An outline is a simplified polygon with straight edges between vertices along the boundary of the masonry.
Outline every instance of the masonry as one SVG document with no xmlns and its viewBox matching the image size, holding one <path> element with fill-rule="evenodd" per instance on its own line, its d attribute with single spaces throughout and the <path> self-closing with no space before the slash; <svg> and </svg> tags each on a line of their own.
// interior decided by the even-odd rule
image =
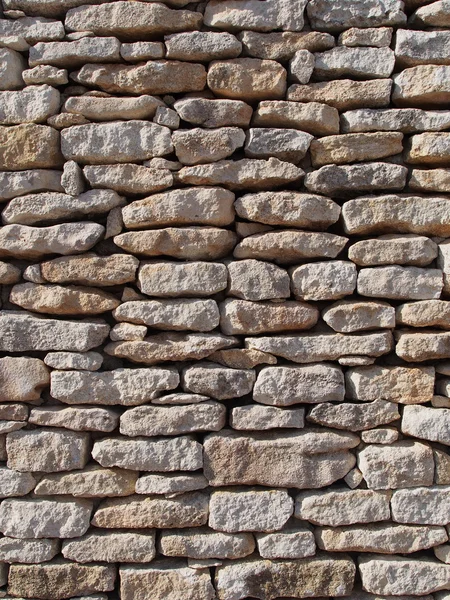
<svg viewBox="0 0 450 600">
<path fill-rule="evenodd" d="M 220 600 L 345 597 L 354 600 L 418 597 L 430 600 L 450 600 L 450 1 L 444 0 L 213 0 L 191 3 L 187 0 L 3 0 L 0 28 L 0 285 L 0 597 L 42 600 Z"/>
</svg>

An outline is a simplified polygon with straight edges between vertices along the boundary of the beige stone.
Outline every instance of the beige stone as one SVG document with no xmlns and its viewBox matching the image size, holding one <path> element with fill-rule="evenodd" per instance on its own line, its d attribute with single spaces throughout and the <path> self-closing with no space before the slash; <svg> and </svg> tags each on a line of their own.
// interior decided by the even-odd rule
<svg viewBox="0 0 450 600">
<path fill-rule="evenodd" d="M 418 134 L 411 137 L 408 143 L 405 156 L 405 161 L 410 164 L 420 164 L 442 166 L 450 166 L 450 135 L 446 132 L 431 132 Z"/>
<path fill-rule="evenodd" d="M 7 170 L 16 171 L 25 169 L 56 168 L 62 166 L 63 160 L 60 150 L 59 137 L 59 133 L 52 128 L 44 125 L 28 124 L 24 124 L 11 127 L 0 126 L 0 160 L 3 169 Z"/>
<path fill-rule="evenodd" d="M 262 558 L 269 559 L 285 558 L 286 559 L 294 559 L 303 558 L 314 555 L 316 551 L 316 545 L 313 532 L 305 528 L 291 528 L 280 532 L 268 533 L 257 533 L 256 536 L 259 554 Z"/>
<path fill-rule="evenodd" d="M 323 261 L 312 263 L 307 263 L 292 269 L 291 274 L 291 283 L 292 291 L 297 298 L 303 300 L 311 300 L 315 301 L 339 299 L 352 294 L 356 287 L 357 277 L 357 273 L 355 265 L 348 261 L 334 260 L 336 261 Z"/>
<path fill-rule="evenodd" d="M 172 139 L 177 157 L 180 162 L 185 165 L 195 165 L 201 163 L 212 163 L 226 158 L 233 154 L 236 149 L 244 145 L 245 137 L 243 130 L 231 127 L 224 127 L 215 129 L 205 130 L 201 128 L 197 128 L 186 130 L 179 129 L 173 133 Z"/>
<path fill-rule="evenodd" d="M 424 236 L 420 236 L 413 234 L 398 235 L 394 234 L 387 234 L 374 239 L 369 239 L 357 242 L 349 247 L 349 258 L 359 266 L 365 266 L 391 264 L 419 266 L 425 266 L 429 264 L 437 257 L 438 251 L 437 245 L 430 239 Z"/>
<path fill-rule="evenodd" d="M 284 428 L 289 428 L 300 429 L 304 427 L 304 409 L 287 409 L 270 406 L 250 405 L 245 406 L 236 407 L 231 410 L 230 419 L 230 426 L 236 430 L 266 430 Z"/>
<path fill-rule="evenodd" d="M 196 261 L 181 263 L 166 261 L 159 262 L 142 262 L 138 275 L 138 287 L 145 294 L 157 297 L 201 297 L 215 294 L 227 287 L 227 269 L 225 265 L 218 263 Z"/>
<path fill-rule="evenodd" d="M 196 125 L 208 128 L 217 128 L 229 126 L 248 128 L 253 111 L 252 107 L 244 102 L 239 100 L 219 99 L 195 97 L 185 97 L 176 100 L 173 106 L 179 115 L 183 120 Z"/>
<path fill-rule="evenodd" d="M 40 123 L 45 122 L 47 118 L 57 113 L 60 105 L 60 95 L 58 91 L 47 85 L 40 86 L 31 86 L 19 91 L 6 91 L 0 92 L 0 123 L 7 125 L 17 125 L 23 123 Z"/>
<path fill-rule="evenodd" d="M 152 561 L 155 556 L 155 531 L 120 532 L 98 531 L 94 530 L 77 539 L 63 542 L 62 551 L 64 558 L 81 563 L 89 563 L 99 561 L 109 563 L 125 562 L 140 563 L 146 563 Z"/>
<path fill-rule="evenodd" d="M 48 64 L 59 67 L 72 68 L 76 68 L 81 66 L 87 62 L 92 63 L 120 62 L 120 44 L 119 40 L 113 37 L 102 37 L 98 38 L 90 37 L 87 37 L 72 41 L 40 42 L 31 47 L 29 53 L 29 64 L 31 67 Z"/>
<path fill-rule="evenodd" d="M 396 308 L 396 317 L 398 324 L 405 325 L 412 327 L 435 327 L 445 329 L 450 329 L 450 302 L 442 300 L 426 300 L 422 301 L 407 303 L 401 305 Z"/>
<path fill-rule="evenodd" d="M 146 474 L 141 476 L 136 483 L 136 494 L 156 494 L 176 496 L 176 495 L 196 490 L 204 489 L 208 486 L 208 482 L 202 473 L 155 473 L 151 474 Z"/>
<path fill-rule="evenodd" d="M 329 34 L 313 31 L 305 31 L 299 32 L 289 31 L 264 33 L 252 31 L 242 31 L 238 36 L 245 50 L 248 55 L 256 58 L 276 60 L 282 62 L 291 59 L 297 51 L 306 50 L 311 53 L 324 51 L 333 47 L 335 43 L 334 37 Z"/>
<path fill-rule="evenodd" d="M 165 49 L 162 42 L 145 42 L 128 43 L 122 43 L 120 50 L 121 57 L 128 62 L 138 62 L 153 59 L 163 58 L 165 53 Z"/>
<path fill-rule="evenodd" d="M 412 489 L 395 490 L 392 497 L 391 504 L 393 521 L 401 523 L 407 523 L 437 525 L 446 525 L 449 521 L 448 514 L 450 499 L 450 488 L 447 486 L 432 486 L 428 487 L 419 487 Z"/>
<path fill-rule="evenodd" d="M 210 362 L 204 362 L 195 364 L 185 369 L 182 374 L 182 386 L 185 391 L 208 396 L 220 400 L 224 400 L 243 396 L 251 393 L 256 377 L 256 373 L 250 370 L 226 368 Z"/>
<path fill-rule="evenodd" d="M 58 407 L 49 406 L 47 407 L 32 408 L 28 421 L 29 423 L 37 425 L 53 427 L 60 427 L 75 431 L 92 431 L 111 432 L 118 426 L 119 420 L 119 415 L 112 410 L 96 407 Z"/>
<path fill-rule="evenodd" d="M 447 107 L 449 102 L 450 94 L 449 78 L 450 66 L 440 65 L 419 65 L 419 66 L 408 68 L 393 76 L 394 86 L 393 84 L 392 100 L 395 105 L 401 107 L 416 107 L 421 108 L 438 107 Z"/>
<path fill-rule="evenodd" d="M 324 487 L 345 476 L 355 464 L 355 458 L 348 449 L 357 446 L 360 439 L 354 434 L 334 431 L 321 428 L 287 432 L 260 432 L 249 434 L 226 430 L 206 436 L 204 443 L 204 472 L 211 486 L 218 487 L 225 485 L 258 485 L 282 487 L 294 487 L 299 489 Z"/>
<path fill-rule="evenodd" d="M 337 302 L 326 308 L 322 312 L 322 317 L 325 322 L 336 331 L 342 333 L 348 333 L 383 328 L 395 328 L 396 318 L 395 308 L 385 302 L 354 300 L 343 300 Z"/>
<path fill-rule="evenodd" d="M 396 353 L 399 357 L 408 362 L 419 362 L 444 358 L 450 358 L 450 333 L 446 332 L 432 332 L 410 333 L 407 331 L 398 331 L 396 334 Z"/>
<path fill-rule="evenodd" d="M 411 17 L 411 22 L 417 25 L 422 26 L 447 27 L 450 23 L 450 13 L 448 3 L 444 0 L 437 1 L 427 6 L 421 6 L 415 11 Z"/>
<path fill-rule="evenodd" d="M 373 160 L 397 154 L 402 152 L 403 148 L 402 144 L 403 134 L 396 132 L 378 132 L 372 133 L 342 134 L 338 136 L 330 136 L 316 140 L 311 143 L 311 156 L 313 166 L 320 166 L 332 163 L 335 164 L 341 164 L 358 161 L 369 160 Z"/>
<path fill-rule="evenodd" d="M 167 169 L 157 169 L 129 163 L 127 164 L 103 165 L 89 165 L 84 167 L 83 174 L 93 188 L 109 188 L 121 194 L 130 195 L 151 193 L 160 191 L 169 187 L 173 184 L 173 174 Z"/>
<path fill-rule="evenodd" d="M 49 191 L 61 192 L 64 191 L 61 185 L 61 179 L 62 171 L 43 169 L 31 169 L 33 170 L 2 172 L 0 174 L 0 182 L 2 188 L 0 192 L 0 200 L 4 201 L 15 197 L 34 192 Z"/>
<path fill-rule="evenodd" d="M 313 101 L 303 103 L 299 102 L 273 101 L 264 100 L 259 103 L 254 115 L 253 125 L 260 127 L 286 127 L 302 130 L 314 135 L 327 135 L 339 133 L 339 115 L 337 109 L 319 101 L 315 102 Z"/>
<path fill-rule="evenodd" d="M 369 46 L 372 47 L 383 47 L 390 46 L 393 32 L 393 27 L 381 27 L 367 28 L 351 27 L 339 35 L 338 44 L 349 47 Z"/>
<path fill-rule="evenodd" d="M 220 350 L 207 357 L 209 360 L 220 364 L 227 367 L 239 369 L 251 369 L 261 364 L 277 364 L 277 358 L 267 353 L 254 350 L 244 349 L 236 348 L 238 349 Z"/>
<path fill-rule="evenodd" d="M 252 553 L 255 548 L 255 544 L 253 536 L 247 533 L 230 533 L 215 531 L 205 527 L 180 530 L 166 530 L 162 532 L 159 544 L 159 548 L 161 553 L 166 556 L 177 557 L 187 557 L 201 560 L 210 558 L 229 559 L 235 559 L 244 557 Z"/>
<path fill-rule="evenodd" d="M 3 561 L 9 563 L 16 563 L 18 562 L 28 564 L 47 562 L 56 556 L 59 552 L 59 541 L 55 539 L 25 540 L 16 539 L 16 538 L 3 537 L 0 541 L 0 555 Z"/>
<path fill-rule="evenodd" d="M 40 359 L 28 357 L 6 357 L 0 358 L 0 401 L 3 402 L 31 401 L 39 399 L 41 392 L 49 383 L 49 371 Z"/>
<path fill-rule="evenodd" d="M 420 192 L 441 192 L 445 193 L 450 191 L 450 169 L 441 168 L 429 169 L 424 169 L 418 168 L 416 169 L 412 169 L 409 185 L 412 190 L 416 190 Z"/>
<path fill-rule="evenodd" d="M 229 262 L 227 266 L 229 283 L 227 293 L 229 295 L 238 297 L 245 300 L 254 301 L 287 298 L 290 296 L 290 281 L 287 272 L 283 269 L 271 263 L 250 259 Z"/>
<path fill-rule="evenodd" d="M 329 427 L 353 431 L 367 430 L 396 420 L 400 418 L 400 414 L 398 410 L 398 406 L 391 402 L 384 400 L 375 400 L 367 404 L 345 403 L 335 405 L 328 403 L 319 404 L 312 409 L 307 416 L 307 420 L 313 423 Z"/>
<path fill-rule="evenodd" d="M 21 473 L 5 467 L 0 467 L 0 497 L 3 498 L 19 496 L 24 496 L 33 490 L 37 482 L 31 473 Z"/>
<path fill-rule="evenodd" d="M 405 267 L 394 265 L 393 266 L 366 268 L 361 269 L 358 275 L 357 290 L 360 295 L 365 296 L 379 298 L 387 298 L 397 300 L 423 300 L 439 298 L 443 288 L 442 270 L 438 269 L 428 269 L 416 267 Z"/>
<path fill-rule="evenodd" d="M 35 489 L 34 493 L 38 496 L 70 495 L 75 497 L 94 498 L 121 496 L 126 496 L 134 494 L 136 481 L 138 476 L 137 472 L 115 468 L 105 469 L 94 463 L 89 465 L 84 469 L 67 473 L 59 473 L 44 475 L 40 480 Z"/>
<path fill-rule="evenodd" d="M 350 27 L 375 27 L 393 25 L 400 25 L 406 22 L 406 16 L 403 11 L 404 5 L 398 0 L 384 0 L 380 3 L 375 0 L 344 0 L 341 5 L 337 6 L 332 0 L 312 0 L 308 5 L 307 12 L 311 24 L 314 29 L 324 30 L 334 32 L 341 31 Z"/>
<path fill-rule="evenodd" d="M 450 410 L 445 408 L 433 408 L 422 406 L 408 406 L 404 408 L 401 426 L 402 432 L 412 437 L 441 443 L 445 445 L 450 445 L 449 424 L 450 414 Z"/>
<path fill-rule="evenodd" d="M 149 119 L 154 116 L 158 106 L 163 106 L 162 101 L 155 97 L 147 95 L 126 98 L 102 97 L 84 95 L 82 96 L 73 96 L 68 98 L 63 105 L 63 110 L 75 114 L 80 114 L 90 120 L 97 121 L 102 121 L 134 119 Z M 90 60 L 87 62 L 94 62 Z"/>
</svg>

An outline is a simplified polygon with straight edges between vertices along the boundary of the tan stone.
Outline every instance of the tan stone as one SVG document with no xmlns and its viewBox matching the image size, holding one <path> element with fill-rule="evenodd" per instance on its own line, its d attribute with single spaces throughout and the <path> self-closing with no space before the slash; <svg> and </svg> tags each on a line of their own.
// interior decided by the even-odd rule
<svg viewBox="0 0 450 600">
<path fill-rule="evenodd" d="M 135 98 L 129 98 L 99 97 L 85 95 L 68 97 L 63 106 L 63 111 L 75 114 L 80 114 L 92 121 L 104 121 L 134 119 L 149 119 L 154 116 L 158 106 L 164 106 L 163 102 L 159 99 L 155 97 L 147 95 L 139 96 Z"/>
<path fill-rule="evenodd" d="M 330 403 L 324 403 L 316 406 L 308 413 L 307 420 L 320 425 L 353 431 L 367 430 L 377 426 L 395 421 L 401 417 L 397 407 L 394 403 L 383 400 L 376 400 L 368 404 L 345 403 L 334 405 Z"/>
<path fill-rule="evenodd" d="M 0 401 L 3 402 L 31 401 L 39 399 L 42 389 L 49 385 L 50 378 L 48 369 L 40 359 L 28 357 L 6 357 L 0 358 Z"/>
<path fill-rule="evenodd" d="M 397 323 L 413 327 L 436 327 L 444 329 L 450 329 L 450 302 L 442 300 L 425 300 L 423 301 L 413 302 L 400 305 L 396 309 L 396 315 Z"/>
<path fill-rule="evenodd" d="M 133 532 L 95 531 L 95 530 L 77 539 L 63 542 L 62 551 L 64 558 L 81 563 L 89 563 L 97 561 L 112 563 L 122 562 L 145 563 L 152 561 L 155 556 L 155 533 L 152 529 Z"/>
<path fill-rule="evenodd" d="M 445 358 L 450 358 L 450 332 L 434 332 L 430 331 L 411 333 L 407 331 L 398 331 L 395 335 L 397 340 L 396 349 L 396 353 L 399 357 L 408 362 L 420 362 L 428 360 L 435 360 Z"/>
<path fill-rule="evenodd" d="M 385 302 L 353 300 L 343 300 L 337 302 L 326 308 L 322 312 L 322 317 L 325 322 L 336 331 L 342 333 L 348 333 L 383 328 L 395 328 L 396 318 L 395 308 Z"/>
<path fill-rule="evenodd" d="M 450 134 L 447 132 L 428 132 L 415 135 L 411 137 L 408 143 L 405 155 L 405 162 L 412 164 L 418 164 L 442 166 L 450 166 Z"/>
<path fill-rule="evenodd" d="M 287 99 L 296 102 L 319 102 L 327 104 L 341 111 L 362 108 L 376 108 L 388 106 L 390 101 L 392 82 L 390 79 L 383 79 L 371 81 L 355 81 L 346 79 L 329 82 L 311 83 L 303 85 L 297 84 L 290 86 L 287 92 Z"/>
<path fill-rule="evenodd" d="M 232 559 L 241 558 L 252 553 L 255 547 L 254 539 L 252 535 L 247 533 L 230 533 L 214 531 L 206 527 L 180 530 L 168 530 L 162 531 L 159 546 L 160 551 L 163 555 L 175 557 L 185 556 L 190 558 L 201 559 L 213 558 L 226 559 Z"/>
<path fill-rule="evenodd" d="M 291 59 L 296 52 L 300 50 L 306 50 L 312 53 L 324 51 L 333 47 L 335 43 L 334 39 L 330 34 L 313 31 L 309 31 L 298 32 L 290 31 L 263 33 L 252 31 L 242 31 L 238 36 L 249 56 L 264 59 L 276 60 L 282 62 Z"/>
<path fill-rule="evenodd" d="M 391 264 L 403 265 L 424 266 L 428 265 L 437 257 L 438 251 L 437 245 L 430 239 L 424 236 L 420 236 L 413 234 L 398 235 L 392 234 L 387 234 L 374 239 L 369 239 L 357 242 L 349 247 L 349 258 L 359 266 L 365 266 Z"/>
<path fill-rule="evenodd" d="M 173 174 L 167 169 L 158 169 L 129 163 L 127 164 L 103 165 L 89 165 L 84 167 L 83 174 L 93 188 L 106 188 L 114 190 L 119 193 L 128 195 L 153 193 L 171 187 L 173 183 Z"/>
<path fill-rule="evenodd" d="M 450 192 L 450 169 L 441 168 L 429 169 L 422 169 L 418 168 L 416 169 L 412 169 L 409 183 L 410 189 L 422 192 L 438 192 L 445 193 Z"/>
<path fill-rule="evenodd" d="M 223 263 L 201 262 L 190 262 L 182 263 L 166 261 L 154 262 L 143 262 L 138 274 L 138 287 L 145 294 L 157 297 L 202 297 L 215 294 L 227 287 L 227 268 Z"/>
<path fill-rule="evenodd" d="M 71 495 L 75 497 L 96 498 L 120 496 L 126 496 L 134 494 L 138 473 L 128 470 L 116 468 L 103 468 L 96 464 L 92 464 L 81 470 L 64 473 L 58 473 L 46 475 L 41 478 L 34 491 L 37 496 Z"/>
<path fill-rule="evenodd" d="M 184 165 L 194 165 L 204 163 L 212 163 L 226 158 L 233 154 L 236 150 L 244 145 L 245 137 L 244 131 L 238 128 L 230 127 L 225 127 L 214 129 L 207 129 L 197 128 L 185 130 L 181 129 L 174 131 L 172 138 L 177 158 Z"/>
<path fill-rule="evenodd" d="M 186 97 L 178 99 L 174 104 L 173 107 L 184 121 L 200 126 L 208 128 L 216 128 L 230 126 L 248 128 L 253 111 L 252 107 L 240 100 L 231 100 L 195 97 Z"/>
<path fill-rule="evenodd" d="M 302 130 L 314 135 L 327 135 L 339 133 L 339 115 L 337 109 L 327 104 L 313 101 L 304 103 L 298 102 L 276 101 L 270 101 L 264 100 L 259 103 L 254 115 L 253 125 L 261 127 L 288 127 Z"/>
<path fill-rule="evenodd" d="M 423 108 L 434 107 L 438 108 L 440 107 L 447 108 L 450 97 L 450 87 L 449 80 L 450 66 L 442 65 L 421 65 L 414 67 L 408 68 L 393 76 L 394 84 L 392 94 L 392 100 L 395 105 L 401 107 L 416 107 Z"/>
<path fill-rule="evenodd" d="M 311 154 L 313 166 L 320 166 L 328 164 L 343 164 L 358 161 L 369 160 L 373 160 L 397 154 L 402 152 L 403 148 L 402 144 L 403 134 L 396 132 L 378 132 L 373 133 L 341 134 L 343 135 L 325 137 L 318 140 L 314 140 L 311 144 Z"/>
<path fill-rule="evenodd" d="M 52 128 L 44 125 L 26 124 L 9 127 L 0 126 L 0 160 L 3 169 L 14 171 L 26 169 L 49 168 L 57 168 L 62 166 L 63 160 L 60 150 L 59 139 L 59 133 Z"/>
</svg>

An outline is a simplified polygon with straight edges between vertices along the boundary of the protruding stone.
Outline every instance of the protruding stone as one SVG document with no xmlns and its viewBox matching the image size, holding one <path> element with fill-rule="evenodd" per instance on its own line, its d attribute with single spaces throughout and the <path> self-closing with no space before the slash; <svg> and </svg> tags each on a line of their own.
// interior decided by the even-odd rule
<svg viewBox="0 0 450 600">
<path fill-rule="evenodd" d="M 143 262 L 138 275 L 138 286 L 143 293 L 156 297 L 199 297 L 213 295 L 227 287 L 227 267 L 221 263 L 201 262 L 192 262 L 182 263 L 163 261 L 161 262 Z"/>
<path fill-rule="evenodd" d="M 98 532 L 94 530 L 75 540 L 63 542 L 62 553 L 65 558 L 80 563 L 88 563 L 98 561 L 110 563 L 122 562 L 145 563 L 152 561 L 156 554 L 155 545 L 155 532 L 151 530 L 150 531 L 128 532 L 100 531 Z"/>
<path fill-rule="evenodd" d="M 226 430 L 206 436 L 204 443 L 204 472 L 211 486 L 218 487 L 225 485 L 261 485 L 278 487 L 315 488 L 324 487 L 345 476 L 355 464 L 355 458 L 349 450 L 359 444 L 359 438 L 354 434 L 327 430 L 322 428 L 287 432 L 267 432 L 247 434 Z M 239 455 L 239 461 L 234 460 Z"/>
<path fill-rule="evenodd" d="M 136 97 L 124 97 L 120 98 L 108 97 L 100 97 L 84 95 L 69 97 L 64 104 L 64 111 L 74 114 L 80 114 L 90 120 L 97 121 L 103 121 L 137 119 L 149 119 L 153 117 L 158 107 L 163 105 L 162 101 L 155 97 L 148 95 L 144 95 Z"/>
<path fill-rule="evenodd" d="M 293 293 L 297 299 L 318 301 L 325 300 L 334 300 L 342 298 L 353 293 L 356 287 L 357 277 L 357 273 L 355 265 L 348 261 L 341 261 L 337 260 L 311 263 L 307 263 L 292 270 L 291 275 Z"/>
<path fill-rule="evenodd" d="M 330 136 L 315 140 L 311 144 L 311 157 L 313 166 L 320 166 L 332 163 L 335 164 L 343 164 L 358 161 L 373 160 L 397 154 L 402 152 L 403 148 L 402 142 L 403 134 L 399 132 L 378 132 L 376 133 L 345 134 Z"/>
<path fill-rule="evenodd" d="M 381 79 L 390 77 L 394 68 L 396 56 L 390 48 L 357 47 L 353 48 L 344 46 L 339 46 L 325 52 L 314 54 L 315 60 L 314 73 L 317 78 L 326 80 L 333 79 L 340 77 L 351 77 L 357 79 Z M 309 83 L 303 81 L 299 83 Z"/>
<path fill-rule="evenodd" d="M 251 393 L 256 378 L 256 374 L 253 370 L 232 369 L 219 366 L 213 363 L 200 363 L 187 368 L 183 372 L 182 380 L 183 388 L 187 391 L 208 396 L 220 400 L 224 400 L 243 396 Z"/>
<path fill-rule="evenodd" d="M 391 402 L 383 400 L 376 400 L 367 404 L 345 403 L 337 405 L 329 403 L 324 403 L 314 407 L 308 414 L 307 420 L 313 423 L 329 427 L 354 431 L 367 430 L 396 420 L 400 418 L 400 414 L 398 410 L 398 406 Z"/>
<path fill-rule="evenodd" d="M 378 298 L 386 298 L 398 300 L 424 300 L 428 299 L 439 298 L 441 294 L 443 286 L 442 273 L 441 269 L 427 269 L 415 267 L 402 267 L 394 264 L 394 266 L 367 268 L 359 270 L 357 289 L 360 295 Z"/>
<path fill-rule="evenodd" d="M 260 127 L 285 127 L 299 129 L 314 135 L 330 135 L 339 133 L 339 115 L 336 109 L 324 103 L 316 102 L 309 102 L 305 103 L 281 101 L 271 101 L 263 100 L 259 104 L 254 116 L 253 125 Z"/>
<path fill-rule="evenodd" d="M 450 96 L 449 74 L 450 72 L 450 66 L 440 65 L 421 65 L 414 67 L 408 68 L 393 76 L 394 85 L 392 95 L 392 100 L 395 105 L 401 107 L 416 107 L 420 108 L 437 107 L 447 108 Z"/>
<path fill-rule="evenodd" d="M 344 300 L 335 303 L 325 309 L 322 313 L 322 317 L 326 323 L 336 331 L 342 333 L 349 333 L 368 330 L 384 328 L 394 328 L 396 320 L 395 312 L 395 308 L 385 302 L 353 300 Z"/>
<path fill-rule="evenodd" d="M 54 129 L 48 126 L 29 123 L 18 125 L 11 127 L 0 126 L 0 159 L 3 169 L 8 170 L 15 171 L 27 169 L 56 168 L 61 167 L 63 160 L 60 149 L 60 140 L 59 133 Z"/>
<path fill-rule="evenodd" d="M 387 234 L 375 239 L 371 239 L 360 241 L 352 245 L 349 249 L 349 258 L 355 263 L 360 266 L 365 266 L 391 264 L 404 265 L 425 266 L 429 264 L 437 257 L 438 251 L 438 247 L 432 240 L 427 237 L 410 234 L 403 235 Z"/>
<path fill-rule="evenodd" d="M 216 128 L 230 126 L 245 128 L 249 126 L 250 120 L 253 112 L 251 106 L 240 100 L 197 98 L 184 97 L 177 100 L 174 104 L 174 108 L 183 120 L 196 125 L 208 128 Z"/>
<path fill-rule="evenodd" d="M 0 358 L 0 402 L 22 402 L 31 401 L 39 399 L 42 389 L 49 385 L 49 371 L 40 359 L 28 357 L 7 357 Z"/>
<path fill-rule="evenodd" d="M 295 52 L 295 53 L 289 63 L 289 75 L 291 80 L 301 84 L 307 84 L 309 81 L 313 72 L 315 63 L 315 55 L 310 52 L 306 49 L 302 49 Z"/>
</svg>

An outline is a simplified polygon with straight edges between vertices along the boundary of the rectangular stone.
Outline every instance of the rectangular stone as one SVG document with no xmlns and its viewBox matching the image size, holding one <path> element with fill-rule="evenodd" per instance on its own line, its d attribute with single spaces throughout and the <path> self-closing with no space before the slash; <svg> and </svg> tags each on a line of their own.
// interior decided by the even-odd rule
<svg viewBox="0 0 450 600">
<path fill-rule="evenodd" d="M 29 64 L 32 68 L 37 65 L 51 65 L 59 67 L 74 68 L 81 66 L 86 63 L 119 62 L 121 58 L 120 55 L 120 41 L 113 37 L 104 37 L 100 38 L 90 37 L 86 37 L 78 40 L 65 42 L 60 41 L 52 42 L 41 42 L 31 47 L 29 54 Z"/>
<path fill-rule="evenodd" d="M 411 489 L 394 490 L 391 501 L 392 511 L 392 517 L 395 522 L 434 525 L 446 525 L 450 523 L 450 486 L 439 486 L 419 487 Z"/>
</svg>

